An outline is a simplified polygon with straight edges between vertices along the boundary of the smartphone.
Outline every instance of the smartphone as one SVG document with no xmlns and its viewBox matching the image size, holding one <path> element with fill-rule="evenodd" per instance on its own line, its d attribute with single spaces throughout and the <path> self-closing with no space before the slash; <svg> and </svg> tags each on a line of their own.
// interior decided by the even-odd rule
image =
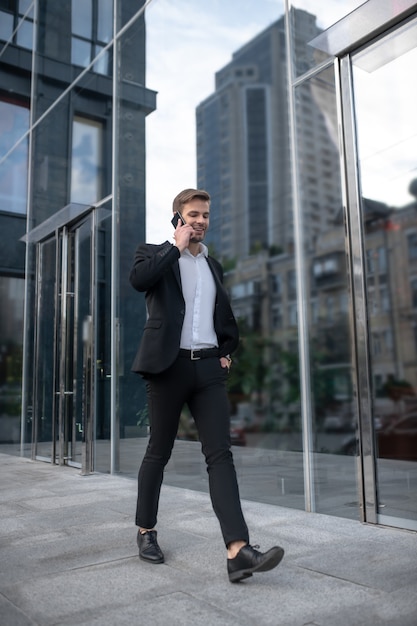
<svg viewBox="0 0 417 626">
<path fill-rule="evenodd" d="M 181 225 L 185 225 L 186 223 L 184 219 L 181 214 L 177 211 L 174 215 L 171 221 L 171 222 L 175 229 L 176 228 L 179 221 L 183 224 Z"/>
</svg>

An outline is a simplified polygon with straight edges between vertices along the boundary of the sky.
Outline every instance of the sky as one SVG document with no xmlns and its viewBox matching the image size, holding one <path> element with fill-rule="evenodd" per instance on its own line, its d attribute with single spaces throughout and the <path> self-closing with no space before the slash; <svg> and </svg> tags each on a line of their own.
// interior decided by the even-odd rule
<svg viewBox="0 0 417 626">
<path fill-rule="evenodd" d="M 233 53 L 283 14 L 283 3 L 276 0 L 175 0 L 154 0 L 146 10 L 147 54 L 147 88 L 157 91 L 157 109 L 146 118 L 147 178 L 147 242 L 158 243 L 172 239 L 173 230 L 170 221 L 172 214 L 172 200 L 183 188 L 196 187 L 195 111 L 198 104 L 215 91 L 215 73 L 230 61 Z"/>
<path fill-rule="evenodd" d="M 147 56 L 147 88 L 157 91 L 157 109 L 147 117 L 146 124 L 147 177 L 146 182 L 147 204 L 147 242 L 158 243 L 172 239 L 173 230 L 170 223 L 173 197 L 182 189 L 196 186 L 195 112 L 197 105 L 215 91 L 215 73 L 230 61 L 234 52 L 283 15 L 285 0 L 153 0 L 146 10 Z M 300 0 L 294 3 L 296 7 L 317 15 L 317 26 L 325 29 L 362 4 L 364 0 L 330 0 L 320 3 L 315 0 Z M 382 134 L 374 125 L 363 124 L 364 132 Z M 373 102 L 370 111 L 376 111 Z"/>
</svg>

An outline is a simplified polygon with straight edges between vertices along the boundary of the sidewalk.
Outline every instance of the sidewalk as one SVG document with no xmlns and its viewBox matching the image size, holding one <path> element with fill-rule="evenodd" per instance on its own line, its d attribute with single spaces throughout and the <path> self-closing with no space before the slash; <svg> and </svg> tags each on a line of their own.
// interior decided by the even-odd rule
<svg viewBox="0 0 417 626">
<path fill-rule="evenodd" d="M 227 579 L 225 553 L 218 525 L 206 494 L 175 487 L 163 487 L 158 528 L 160 544 L 165 553 L 166 564 L 151 565 L 138 560 L 133 519 L 137 484 L 130 478 L 100 474 L 82 477 L 76 469 L 55 466 L 0 453 L 0 626 L 57 625 L 137 626 L 378 626 L 416 626 L 417 620 L 417 533 L 365 525 L 349 520 L 245 501 L 243 507 L 251 533 L 251 541 L 265 550 L 277 542 L 287 550 L 283 562 L 273 571 L 256 575 L 241 584 L 232 585 Z"/>
</svg>

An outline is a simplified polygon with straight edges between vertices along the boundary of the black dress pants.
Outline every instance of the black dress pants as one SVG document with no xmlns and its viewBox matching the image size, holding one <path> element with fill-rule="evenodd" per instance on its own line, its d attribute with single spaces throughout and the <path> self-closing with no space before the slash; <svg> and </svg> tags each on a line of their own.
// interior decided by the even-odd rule
<svg viewBox="0 0 417 626">
<path fill-rule="evenodd" d="M 249 541 L 248 529 L 242 513 L 236 474 L 231 449 L 229 404 L 226 390 L 227 368 L 222 368 L 218 357 L 195 360 L 180 356 L 170 368 L 161 374 L 149 376 L 146 381 L 150 427 L 150 439 L 138 475 L 138 496 L 136 518 L 136 523 L 139 527 L 152 529 L 156 524 L 160 492 L 163 479 L 164 469 L 170 458 L 178 428 L 180 415 L 184 404 L 188 404 L 191 413 L 195 421 L 207 466 L 210 495 L 214 511 L 219 521 L 225 545 L 237 540 Z"/>
</svg>

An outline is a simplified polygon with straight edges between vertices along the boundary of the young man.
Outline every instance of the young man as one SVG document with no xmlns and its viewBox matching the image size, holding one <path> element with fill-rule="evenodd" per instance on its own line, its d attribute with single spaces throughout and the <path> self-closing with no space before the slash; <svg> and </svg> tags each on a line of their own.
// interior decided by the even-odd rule
<svg viewBox="0 0 417 626">
<path fill-rule="evenodd" d="M 237 582 L 257 572 L 270 570 L 282 560 L 284 550 L 277 546 L 264 553 L 255 550 L 249 543 L 248 529 L 242 512 L 236 475 L 231 451 L 229 406 L 226 388 L 227 375 L 232 362 L 230 355 L 238 343 L 238 328 L 225 290 L 222 285 L 223 273 L 221 265 L 208 255 L 208 249 L 202 242 L 209 225 L 210 197 L 205 190 L 187 189 L 179 193 L 173 201 L 173 212 L 178 221 L 174 233 L 174 245 L 167 242 L 161 245 L 142 244 L 138 246 L 130 276 L 131 285 L 139 291 L 146 292 L 147 318 L 141 343 L 132 368 L 146 380 L 150 425 L 150 439 L 138 474 L 138 494 L 136 520 L 140 558 L 151 563 L 161 563 L 165 560 L 157 541 L 156 520 L 164 469 L 171 455 L 183 406 L 187 403 L 195 421 L 207 466 L 210 495 L 214 511 L 219 521 L 227 552 L 227 568 L 230 581 Z"/>
</svg>

